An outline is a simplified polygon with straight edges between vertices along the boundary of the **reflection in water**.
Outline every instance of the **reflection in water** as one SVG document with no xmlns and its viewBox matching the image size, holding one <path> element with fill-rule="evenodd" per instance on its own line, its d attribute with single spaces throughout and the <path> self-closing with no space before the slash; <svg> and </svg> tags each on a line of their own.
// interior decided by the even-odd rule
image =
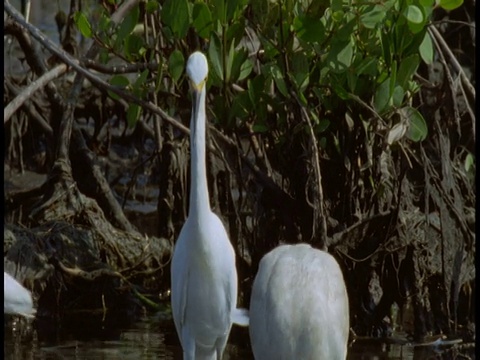
<svg viewBox="0 0 480 360">
<path fill-rule="evenodd" d="M 102 321 L 85 314 L 81 319 L 70 320 L 57 323 L 40 319 L 30 323 L 23 318 L 7 317 L 4 322 L 4 359 L 11 360 L 52 360 L 56 359 L 73 360 L 115 360 L 119 359 L 132 360 L 146 360 L 157 359 L 182 360 L 182 351 L 173 324 L 173 320 L 161 320 L 156 317 L 145 318 L 132 324 L 125 324 L 125 320 L 117 321 L 108 318 Z M 447 348 L 437 347 L 418 347 L 394 345 L 387 345 L 374 341 L 367 342 L 356 342 L 349 349 L 348 360 L 394 360 L 455 359 L 454 352 Z M 248 337 L 248 329 L 233 326 L 231 334 L 224 358 L 226 360 L 253 360 Z"/>
</svg>

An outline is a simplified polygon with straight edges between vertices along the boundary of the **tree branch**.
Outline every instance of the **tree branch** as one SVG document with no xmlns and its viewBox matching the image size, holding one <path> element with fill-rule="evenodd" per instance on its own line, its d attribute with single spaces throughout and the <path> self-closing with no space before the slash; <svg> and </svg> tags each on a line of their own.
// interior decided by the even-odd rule
<svg viewBox="0 0 480 360">
<path fill-rule="evenodd" d="M 4 109 L 4 124 L 6 124 L 11 117 L 19 107 L 23 105 L 36 91 L 42 88 L 52 80 L 62 75 L 67 71 L 67 67 L 65 64 L 61 64 L 51 70 L 40 77 L 34 81 L 20 92 Z"/>
</svg>

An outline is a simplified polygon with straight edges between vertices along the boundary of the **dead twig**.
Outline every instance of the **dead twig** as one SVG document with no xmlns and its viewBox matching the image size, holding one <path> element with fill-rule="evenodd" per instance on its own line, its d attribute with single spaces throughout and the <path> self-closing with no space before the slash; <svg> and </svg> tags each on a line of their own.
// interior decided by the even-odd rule
<svg viewBox="0 0 480 360">
<path fill-rule="evenodd" d="M 84 65 L 88 68 L 95 70 L 101 73 L 108 74 L 113 74 L 111 75 L 117 74 L 136 73 L 142 71 L 146 69 L 153 71 L 157 70 L 159 65 L 157 62 L 144 63 L 128 64 L 114 65 L 110 66 L 99 63 L 91 59 L 84 59 Z"/>
<path fill-rule="evenodd" d="M 53 130 L 52 128 L 43 115 L 39 114 L 35 108 L 30 101 L 23 104 L 24 109 L 30 117 L 34 119 L 36 122 L 43 130 L 49 139 L 53 139 Z M 17 96 L 20 94 L 20 90 L 13 85 L 10 81 L 4 81 L 9 91 L 12 92 L 13 96 Z"/>
<path fill-rule="evenodd" d="M 475 89 L 467 77 L 462 67 L 453 53 L 446 42 L 441 34 L 435 26 L 429 26 L 428 29 L 429 33 L 434 40 L 436 40 L 445 53 L 448 57 L 451 63 L 459 75 L 461 79 L 462 83 L 466 88 L 468 93 L 472 99 L 475 99 Z"/>
<path fill-rule="evenodd" d="M 63 64 L 57 66 L 34 81 L 30 85 L 25 88 L 4 108 L 4 123 L 5 125 L 18 108 L 22 106 L 35 92 L 43 88 L 47 84 L 54 79 L 59 77 L 67 72 L 67 65 Z"/>
</svg>

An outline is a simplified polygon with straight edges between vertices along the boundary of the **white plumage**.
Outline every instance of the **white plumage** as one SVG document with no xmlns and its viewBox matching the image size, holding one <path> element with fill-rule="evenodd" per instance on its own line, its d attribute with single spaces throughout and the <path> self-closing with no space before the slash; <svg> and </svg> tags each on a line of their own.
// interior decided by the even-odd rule
<svg viewBox="0 0 480 360">
<path fill-rule="evenodd" d="M 205 111 L 206 83 L 208 72 L 208 65 L 205 56 L 199 52 L 195 52 L 188 59 L 186 70 L 192 89 L 193 105 L 190 125 L 191 167 L 191 182 L 189 212 L 188 217 L 182 228 L 174 250 L 171 267 L 172 295 L 172 308 L 175 325 L 183 350 L 183 358 L 188 360 L 199 359 L 221 359 L 227 342 L 233 319 L 242 315 L 236 310 L 237 290 L 237 277 L 234 251 L 222 222 L 210 209 L 207 182 L 205 153 L 206 153 L 205 137 L 206 117 Z"/>
<path fill-rule="evenodd" d="M 22 315 L 26 317 L 33 317 L 37 311 L 33 308 L 33 304 L 32 297 L 30 291 L 25 288 L 19 283 L 11 276 L 4 271 L 4 314 L 15 314 Z"/>
<path fill-rule="evenodd" d="M 277 247 L 262 258 L 253 286 L 250 305 L 250 337 L 255 360 L 290 360 L 294 359 L 331 360 L 346 360 L 349 329 L 349 314 L 348 297 L 342 273 L 336 260 L 328 253 L 315 249 L 305 243 L 296 245 L 284 245 Z"/>
</svg>

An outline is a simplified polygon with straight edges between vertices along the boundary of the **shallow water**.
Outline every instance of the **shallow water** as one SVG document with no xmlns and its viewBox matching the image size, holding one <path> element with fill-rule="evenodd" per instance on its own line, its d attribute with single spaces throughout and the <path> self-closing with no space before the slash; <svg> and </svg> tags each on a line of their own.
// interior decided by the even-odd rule
<svg viewBox="0 0 480 360">
<path fill-rule="evenodd" d="M 117 359 L 134 360 L 161 359 L 182 360 L 182 351 L 171 320 L 160 319 L 156 317 L 146 317 L 132 324 L 126 325 L 120 325 L 114 321 L 89 321 L 88 316 L 84 316 L 81 322 L 77 321 L 64 322 L 55 324 L 51 321 L 41 320 L 26 324 L 26 320 L 13 317 L 6 318 L 4 322 L 4 358 L 10 360 L 52 360 L 56 359 L 75 360 L 85 359 L 92 360 L 112 360 Z M 436 359 L 455 359 L 455 353 L 451 348 L 443 347 L 418 347 L 394 345 L 386 345 L 376 341 L 362 342 L 356 341 L 349 349 L 348 360 L 384 360 L 403 359 L 407 360 Z M 224 356 L 224 360 L 249 360 L 253 358 L 250 348 L 247 328 L 234 327 Z"/>
</svg>

